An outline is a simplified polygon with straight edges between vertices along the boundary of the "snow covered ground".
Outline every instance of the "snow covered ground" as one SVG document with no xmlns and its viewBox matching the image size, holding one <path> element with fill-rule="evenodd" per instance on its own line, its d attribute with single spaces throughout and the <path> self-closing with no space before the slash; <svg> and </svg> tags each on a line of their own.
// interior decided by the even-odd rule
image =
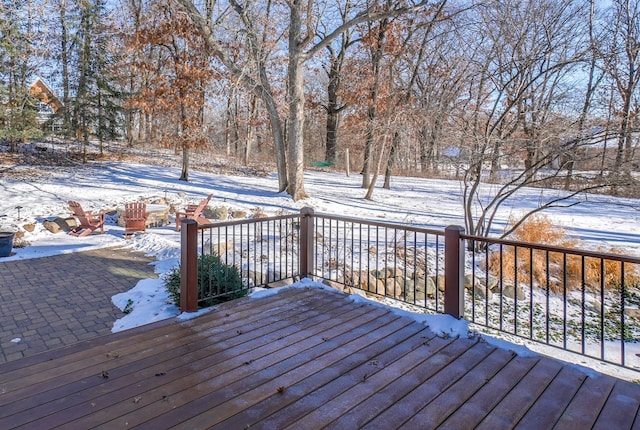
<svg viewBox="0 0 640 430">
<path fill-rule="evenodd" d="M 376 189 L 372 202 L 363 199 L 365 192 L 360 186 L 361 176 L 321 172 L 308 172 L 305 177 L 307 193 L 312 197 L 294 203 L 285 193 L 277 193 L 277 176 L 228 176 L 191 171 L 190 182 L 178 181 L 179 169 L 150 165 L 110 162 L 67 168 L 54 168 L 43 172 L 42 168 L 32 170 L 25 166 L 23 175 L 0 178 L 0 231 L 24 230 L 24 225 L 34 225 L 35 229 L 23 237 L 30 244 L 23 248 L 14 248 L 14 255 L 1 259 L 6 261 L 41 257 L 109 246 L 124 246 L 156 257 L 155 269 L 159 276 L 178 264 L 180 237 L 172 225 L 153 229 L 130 240 L 123 239 L 123 228 L 118 226 L 114 216 L 107 218 L 107 234 L 76 238 L 63 233 L 53 234 L 44 229 L 42 222 L 50 217 L 69 215 L 68 200 L 77 200 L 85 209 L 114 210 L 118 205 L 143 198 L 162 198 L 176 207 L 197 202 L 210 193 L 214 193 L 211 204 L 249 212 L 258 207 L 268 215 L 299 211 L 302 207 L 309 206 L 320 212 L 410 224 L 424 227 L 441 229 L 452 224 L 463 225 L 460 183 L 452 181 L 410 178 L 393 178 L 391 190 Z M 570 208 L 549 210 L 546 214 L 557 224 L 582 241 L 585 246 L 613 246 L 623 249 L 627 255 L 640 256 L 640 201 L 593 195 L 579 205 Z M 131 291 L 113 297 L 113 302 L 122 309 L 129 303 L 133 311 L 114 323 L 113 331 L 118 331 L 161 319 L 178 316 L 178 309 L 169 300 L 160 279 L 140 281 Z M 523 189 L 512 204 L 504 207 L 497 219 L 496 228 L 506 225 L 510 216 L 534 207 L 545 196 L 562 192 L 551 190 Z M 565 356 L 557 350 L 550 350 L 556 356 L 629 379 L 640 379 L 640 374 L 585 359 Z M 429 326 L 457 334 L 466 334 L 467 326 L 460 327 L 445 316 L 430 316 Z M 527 345 L 531 348 L 541 350 L 537 344 Z M 488 196 L 492 190 L 488 185 L 485 190 Z M 500 343 L 504 341 L 489 338 L 491 342 Z M 506 344 L 510 349 L 517 349 L 513 344 Z"/>
</svg>

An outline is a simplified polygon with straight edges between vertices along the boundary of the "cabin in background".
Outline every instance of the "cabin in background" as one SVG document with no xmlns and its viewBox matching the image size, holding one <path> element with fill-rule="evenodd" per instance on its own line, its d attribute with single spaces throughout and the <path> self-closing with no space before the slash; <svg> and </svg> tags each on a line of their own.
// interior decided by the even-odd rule
<svg viewBox="0 0 640 430">
<path fill-rule="evenodd" d="M 62 119 L 59 115 L 55 115 L 65 106 L 62 102 L 45 82 L 38 76 L 31 85 L 29 89 L 29 94 L 37 98 L 38 100 L 37 122 L 48 131 L 56 132 L 62 130 Z"/>
</svg>

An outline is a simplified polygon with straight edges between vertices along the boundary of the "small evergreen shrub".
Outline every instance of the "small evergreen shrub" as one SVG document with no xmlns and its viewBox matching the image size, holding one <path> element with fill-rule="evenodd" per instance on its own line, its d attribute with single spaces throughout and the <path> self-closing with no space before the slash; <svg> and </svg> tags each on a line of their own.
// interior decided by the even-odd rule
<svg viewBox="0 0 640 430">
<path fill-rule="evenodd" d="M 208 255 L 200 255 L 198 258 L 198 302 L 200 306 L 205 307 L 211 306 L 218 303 L 243 297 L 247 295 L 248 289 L 244 287 L 239 269 L 232 265 L 227 265 L 221 262 L 220 257 L 214 254 Z M 163 279 L 166 288 L 174 303 L 179 305 L 180 301 L 180 266 L 176 266 L 167 273 Z"/>
</svg>

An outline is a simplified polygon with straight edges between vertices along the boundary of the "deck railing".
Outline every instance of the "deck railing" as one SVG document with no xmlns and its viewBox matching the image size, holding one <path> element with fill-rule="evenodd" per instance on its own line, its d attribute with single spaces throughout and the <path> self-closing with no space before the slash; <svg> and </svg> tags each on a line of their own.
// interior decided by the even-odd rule
<svg viewBox="0 0 640 430">
<path fill-rule="evenodd" d="M 394 302 L 413 310 L 446 313 L 458 318 L 464 317 L 481 330 L 505 333 L 633 369 L 640 369 L 640 284 L 640 258 L 466 235 L 461 227 L 451 226 L 442 231 L 390 223 L 315 213 L 306 207 L 299 214 L 199 225 L 185 220 L 182 235 L 182 280 L 181 311 L 191 311 L 220 292 L 208 285 L 199 285 L 198 255 L 216 253 L 224 263 L 238 268 L 242 276 L 244 288 L 282 286 L 306 276 L 347 292 L 367 295 Z"/>
</svg>

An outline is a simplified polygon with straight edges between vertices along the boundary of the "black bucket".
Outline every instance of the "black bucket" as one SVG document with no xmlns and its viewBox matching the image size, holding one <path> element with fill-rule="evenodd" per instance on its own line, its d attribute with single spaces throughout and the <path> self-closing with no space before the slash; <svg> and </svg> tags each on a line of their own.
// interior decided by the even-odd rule
<svg viewBox="0 0 640 430">
<path fill-rule="evenodd" d="M 0 232 L 0 257 L 7 257 L 11 255 L 13 245 L 13 241 L 15 233 L 13 232 Z"/>
</svg>

